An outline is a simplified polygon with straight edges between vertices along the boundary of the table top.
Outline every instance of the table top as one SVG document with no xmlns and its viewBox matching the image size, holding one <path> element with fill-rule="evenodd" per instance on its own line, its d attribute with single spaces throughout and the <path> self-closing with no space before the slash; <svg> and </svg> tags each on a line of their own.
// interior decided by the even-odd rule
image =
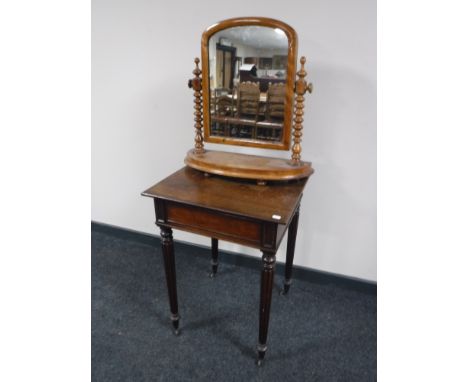
<svg viewBox="0 0 468 382">
<path fill-rule="evenodd" d="M 207 177 L 201 172 L 188 167 L 184 167 L 142 193 L 143 196 L 158 198 L 180 202 L 195 206 L 203 207 L 252 218 L 264 221 L 269 221 L 283 224 L 287 224 L 291 218 L 300 200 L 308 178 L 286 182 L 270 182 L 266 185 L 261 185 L 248 181 L 211 175 Z"/>
</svg>

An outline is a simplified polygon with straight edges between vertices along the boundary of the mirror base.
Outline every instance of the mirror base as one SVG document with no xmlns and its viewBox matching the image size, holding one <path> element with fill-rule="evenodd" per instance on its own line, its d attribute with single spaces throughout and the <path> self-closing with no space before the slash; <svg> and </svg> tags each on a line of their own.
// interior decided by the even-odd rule
<svg viewBox="0 0 468 382">
<path fill-rule="evenodd" d="M 204 153 L 198 154 L 193 150 L 189 150 L 184 161 L 187 166 L 207 173 L 230 177 L 246 179 L 251 179 L 264 182 L 267 181 L 284 181 L 309 177 L 314 171 L 310 162 L 301 162 L 295 165 L 290 159 L 273 158 L 229 152 L 215 151 L 206 150 Z"/>
</svg>

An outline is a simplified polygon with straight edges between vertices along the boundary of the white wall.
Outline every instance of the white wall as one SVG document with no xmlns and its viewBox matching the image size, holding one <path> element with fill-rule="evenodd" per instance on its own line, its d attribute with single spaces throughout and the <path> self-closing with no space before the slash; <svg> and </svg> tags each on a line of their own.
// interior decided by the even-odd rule
<svg viewBox="0 0 468 382">
<path fill-rule="evenodd" d="M 200 56 L 200 41 L 203 30 L 214 22 L 231 17 L 255 15 L 275 18 L 285 21 L 295 28 L 299 37 L 299 55 L 308 56 L 307 70 L 315 92 L 307 96 L 303 144 L 303 159 L 312 161 L 316 172 L 310 180 L 304 194 L 297 241 L 295 263 L 303 266 L 376 281 L 376 0 L 250 1 L 240 0 L 228 6 L 216 0 L 197 2 L 180 1 L 106 0 L 93 0 L 92 7 L 92 220 L 150 233 L 157 233 L 152 201 L 140 196 L 140 192 L 183 166 L 184 153 L 193 146 L 193 92 L 187 88 L 187 81 L 192 75 L 194 56 Z M 209 239 L 175 230 L 175 239 L 209 245 Z M 220 242 L 221 248 L 259 256 L 259 251 Z M 285 240 L 276 256 L 280 262 L 285 260 Z M 289 153 L 276 151 L 273 155 L 284 156 Z"/>
</svg>

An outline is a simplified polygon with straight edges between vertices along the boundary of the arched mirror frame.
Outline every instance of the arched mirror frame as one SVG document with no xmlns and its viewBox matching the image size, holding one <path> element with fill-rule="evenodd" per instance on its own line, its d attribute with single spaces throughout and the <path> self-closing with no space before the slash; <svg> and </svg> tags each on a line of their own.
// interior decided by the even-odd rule
<svg viewBox="0 0 468 382">
<path fill-rule="evenodd" d="M 267 149 L 290 150 L 294 100 L 294 90 L 296 75 L 297 47 L 298 41 L 297 35 L 295 30 L 287 24 L 281 21 L 269 18 L 257 17 L 243 17 L 224 20 L 213 25 L 206 29 L 202 36 L 201 48 L 202 60 L 202 75 L 203 117 L 204 141 L 214 143 L 254 147 Z M 284 31 L 288 39 L 288 53 L 286 82 L 285 107 L 285 114 L 283 130 L 283 137 L 281 142 L 274 142 L 214 136 L 211 135 L 210 106 L 210 83 L 208 79 L 210 78 L 209 67 L 209 39 L 216 33 L 224 29 L 241 26 L 261 26 L 274 28 L 278 28 Z"/>
</svg>

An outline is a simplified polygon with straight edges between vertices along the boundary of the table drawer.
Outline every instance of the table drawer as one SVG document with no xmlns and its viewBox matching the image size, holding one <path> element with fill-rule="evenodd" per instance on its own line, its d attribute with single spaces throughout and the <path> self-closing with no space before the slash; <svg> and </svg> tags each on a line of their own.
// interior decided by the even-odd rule
<svg viewBox="0 0 468 382">
<path fill-rule="evenodd" d="M 175 204 L 168 202 L 165 209 L 166 216 L 166 220 L 169 224 L 173 224 L 193 228 L 204 232 L 208 231 L 214 233 L 259 243 L 261 240 L 261 223 L 218 211 L 214 212 L 201 208 Z"/>
</svg>

